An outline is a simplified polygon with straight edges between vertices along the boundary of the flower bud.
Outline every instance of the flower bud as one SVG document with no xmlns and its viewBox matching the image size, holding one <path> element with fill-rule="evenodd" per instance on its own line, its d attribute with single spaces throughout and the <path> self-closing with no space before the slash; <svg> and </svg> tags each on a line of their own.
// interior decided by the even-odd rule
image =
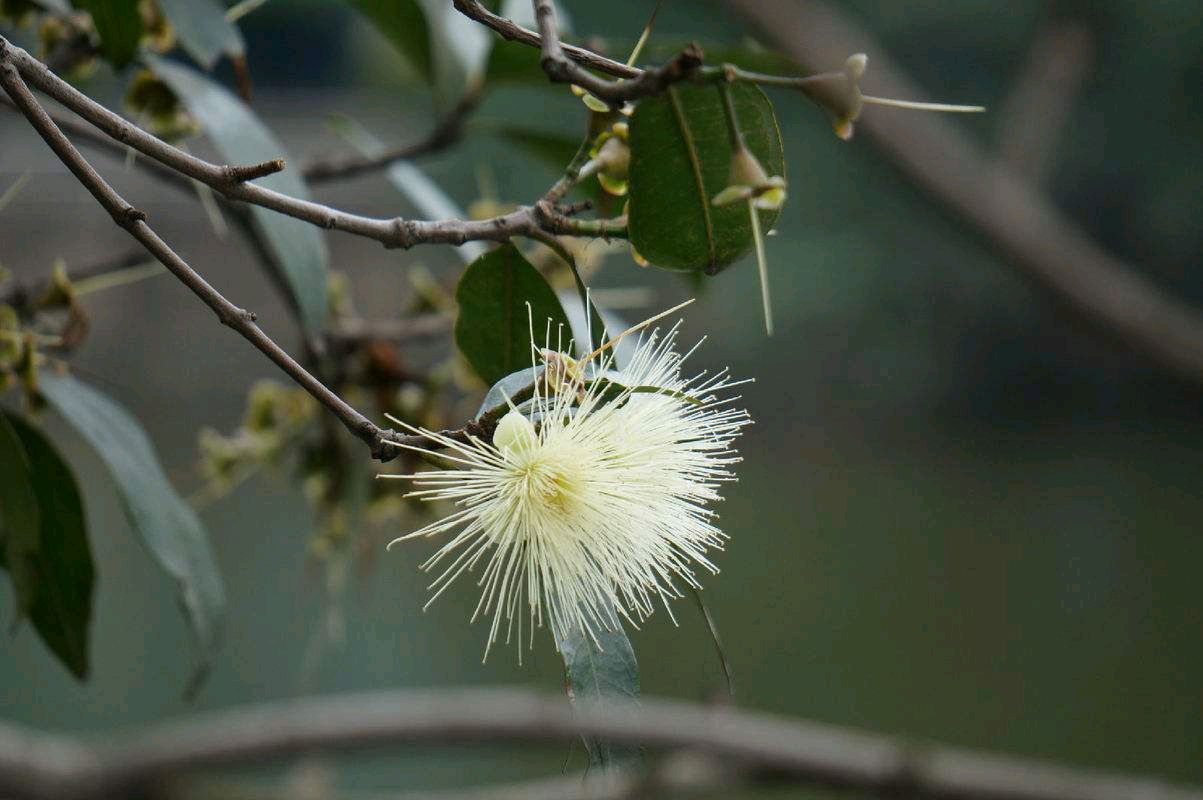
<svg viewBox="0 0 1203 800">
<path fill-rule="evenodd" d="M 537 434 L 532 423 L 518 411 L 510 411 L 500 419 L 493 435 L 493 444 L 504 453 L 518 454 L 524 452 L 528 452 L 536 446 L 538 441 Z"/>
</svg>

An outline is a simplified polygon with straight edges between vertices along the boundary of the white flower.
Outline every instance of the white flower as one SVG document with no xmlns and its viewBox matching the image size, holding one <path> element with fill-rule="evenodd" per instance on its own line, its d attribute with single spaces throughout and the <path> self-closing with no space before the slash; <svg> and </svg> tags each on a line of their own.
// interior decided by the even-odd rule
<svg viewBox="0 0 1203 800">
<path fill-rule="evenodd" d="M 589 636 L 645 620 L 659 603 L 681 595 L 674 579 L 696 587 L 695 567 L 717 573 L 707 554 L 726 539 L 708 505 L 719 499 L 718 485 L 733 478 L 729 467 L 740 460 L 730 445 L 750 419 L 745 411 L 734 408 L 727 371 L 685 379 L 681 375 L 682 358 L 674 350 L 677 326 L 664 335 L 641 335 L 629 365 L 615 373 L 610 358 L 596 352 L 579 361 L 545 350 L 546 371 L 532 366 L 533 399 L 500 419 L 491 443 L 474 438 L 467 445 L 428 430 L 404 426 L 439 443 L 445 450 L 420 452 L 452 461 L 458 468 L 395 476 L 412 480 L 417 488 L 410 496 L 454 502 L 455 512 L 391 543 L 455 532 L 422 568 L 443 570 L 431 586 L 432 601 L 458 577 L 479 567 L 482 593 L 473 618 L 492 616 L 485 652 L 500 638 L 503 619 L 507 643 L 514 633 L 520 642 L 525 617 L 531 632 L 548 622 L 557 641 L 574 628 Z"/>
</svg>

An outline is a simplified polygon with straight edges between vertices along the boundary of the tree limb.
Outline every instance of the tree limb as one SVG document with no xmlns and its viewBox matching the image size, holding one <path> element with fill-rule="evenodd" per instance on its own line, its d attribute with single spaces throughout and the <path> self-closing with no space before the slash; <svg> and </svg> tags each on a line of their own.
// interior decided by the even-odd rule
<svg viewBox="0 0 1203 800">
<path fill-rule="evenodd" d="M 539 228 L 531 207 L 522 207 L 511 213 L 484 220 L 465 220 L 453 219 L 432 221 L 374 218 L 350 213 L 316 202 L 293 197 L 247 181 L 259 174 L 283 167 L 283 162 L 278 160 L 247 166 L 218 165 L 193 156 L 146 132 L 86 96 L 56 76 L 44 64 L 0 35 L 0 47 L 5 63 L 12 65 L 24 80 L 46 93 L 107 135 L 174 170 L 207 185 L 229 199 L 255 204 L 327 229 L 339 230 L 379 241 L 386 247 L 408 248 L 418 244 L 443 244 L 460 245 L 467 241 L 507 241 L 517 236 L 525 236 Z"/>
<path fill-rule="evenodd" d="M 350 178 L 386 167 L 396 161 L 411 159 L 441 150 L 455 143 L 462 137 L 466 120 L 480 103 L 481 91 L 477 89 L 465 94 L 460 100 L 425 137 L 413 143 L 388 149 L 375 156 L 351 155 L 309 162 L 300 172 L 307 183 L 314 184 L 329 182 Z"/>
<path fill-rule="evenodd" d="M 597 77 L 585 69 L 569 56 L 559 38 L 557 17 L 554 0 L 532 0 L 534 10 L 540 33 L 541 67 L 553 82 L 575 84 L 614 107 L 626 102 L 663 91 L 671 83 L 690 79 L 702 65 L 701 49 L 692 43 L 671 60 L 662 66 L 642 70 L 638 76 L 627 80 L 609 80 Z"/>
<path fill-rule="evenodd" d="M 350 432 L 369 446 L 373 457 L 388 461 L 401 452 L 394 442 L 406 438 L 375 425 L 317 379 L 289 355 L 256 324 L 254 314 L 231 303 L 188 264 L 147 225 L 145 213 L 133 207 L 113 189 L 69 141 L 37 101 L 10 58 L 12 48 L 0 37 L 0 83 L 14 103 L 52 150 L 109 214 L 117 225 L 123 228 L 174 275 L 215 312 L 220 321 L 243 336 L 317 400 L 333 412 Z M 424 437 L 417 437 L 420 443 L 425 443 Z"/>
<path fill-rule="evenodd" d="M 1203 314 L 1174 297 L 1133 266 L 1103 249 L 1054 206 L 1048 197 L 986 157 L 974 143 L 950 123 L 933 114 L 914 114 L 874 109 L 860 118 L 858 125 L 898 167 L 918 185 L 993 242 L 1017 268 L 1097 328 L 1191 382 L 1203 383 Z M 881 96 L 920 97 L 921 89 L 905 79 L 867 32 L 860 30 L 835 7 L 819 0 L 801 3 L 784 0 L 724 0 L 763 31 L 771 44 L 806 68 L 818 70 L 840 63 L 850 52 L 865 51 L 872 54 L 871 78 Z"/>
<path fill-rule="evenodd" d="M 487 741 L 560 742 L 586 735 L 622 743 L 685 750 L 710 757 L 723 766 L 832 789 L 943 800 L 1203 800 L 1203 790 L 1149 778 L 1080 770 L 1045 762 L 909 742 L 831 725 L 783 718 L 760 713 L 645 697 L 638 706 L 569 706 L 561 698 L 518 689 L 456 689 L 452 691 L 400 690 L 282 702 L 211 713 L 178 722 L 154 725 L 136 734 L 89 746 L 72 738 L 32 732 L 0 723 L 0 793 L 17 799 L 126 797 L 184 771 L 299 756 L 319 751 L 345 752 L 396 744 L 455 744 Z"/>
<path fill-rule="evenodd" d="M 538 48 L 542 47 L 542 38 L 539 34 L 529 30 L 489 10 L 478 0 L 453 0 L 454 7 L 464 15 L 490 28 L 507 40 L 520 42 Z M 616 61 L 586 49 L 563 43 L 562 49 L 565 54 L 574 61 L 612 76 L 626 78 L 638 78 L 643 74 L 643 70 Z"/>
</svg>

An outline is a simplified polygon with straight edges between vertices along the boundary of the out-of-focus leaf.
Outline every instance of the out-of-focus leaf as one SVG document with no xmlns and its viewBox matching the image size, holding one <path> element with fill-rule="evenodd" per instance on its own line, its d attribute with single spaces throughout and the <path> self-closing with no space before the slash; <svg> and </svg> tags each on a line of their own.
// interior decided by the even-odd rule
<svg viewBox="0 0 1203 800">
<path fill-rule="evenodd" d="M 581 144 L 581 137 L 511 125 L 500 125 L 487 129 L 495 135 L 512 144 L 517 148 L 545 164 L 557 173 L 562 173 L 576 154 Z M 595 201 L 595 207 L 607 214 L 608 208 L 613 203 L 614 197 L 605 192 L 594 176 L 577 184 L 575 190 Z"/>
<path fill-rule="evenodd" d="M 28 458 L 32 486 L 37 499 L 40 521 L 40 535 L 37 549 L 32 561 L 35 580 L 29 616 L 44 643 L 78 679 L 86 679 L 89 669 L 88 629 L 91 616 L 94 581 L 93 559 L 86 531 L 85 517 L 76 481 L 70 469 L 42 433 L 15 416 L 6 415 Z"/>
<path fill-rule="evenodd" d="M 570 331 L 568 320 L 554 292 L 543 277 L 522 255 L 514 245 L 506 244 L 478 258 L 465 271 L 458 285 L 456 296 L 459 307 L 455 328 L 456 345 L 480 377 L 490 386 L 508 375 L 532 364 L 531 325 L 537 337 L 541 337 L 550 319 L 553 336 L 560 325 L 566 333 Z"/>
<path fill-rule="evenodd" d="M 67 14 L 71 13 L 71 6 L 68 0 L 33 0 L 34 3 L 44 9 L 59 14 Z"/>
<path fill-rule="evenodd" d="M 489 30 L 460 13 L 446 0 L 419 0 L 424 10 L 431 43 L 431 55 L 436 96 L 439 100 L 457 98 L 472 90 L 483 78 L 494 36 Z"/>
<path fill-rule="evenodd" d="M 466 218 L 464 211 L 420 168 L 407 161 L 395 161 L 387 169 L 385 174 L 389 181 L 414 207 L 422 216 L 429 219 Z M 336 117 L 331 121 L 338 133 L 364 156 L 370 158 L 380 155 L 386 148 L 383 142 L 356 121 L 347 117 Z M 465 264 L 470 263 L 486 251 L 486 246 L 480 241 L 469 241 L 459 246 L 457 250 Z"/>
<path fill-rule="evenodd" d="M 563 89 L 561 85 L 551 83 L 541 68 L 539 50 L 519 42 L 499 40 L 494 45 L 489 57 L 485 71 L 485 81 L 491 85 L 510 83 L 533 85 L 541 85 L 551 88 Z"/>
<path fill-rule="evenodd" d="M 70 376 L 40 375 L 40 390 L 48 401 L 96 452 L 110 472 L 129 523 L 154 558 L 177 583 L 180 601 L 200 647 L 204 670 L 217 644 L 226 601 L 223 584 L 205 528 L 193 509 L 175 492 L 165 475 L 149 439 L 137 420 L 111 399 Z"/>
<path fill-rule="evenodd" d="M 430 36 L 425 13 L 417 0 L 347 0 L 350 4 L 371 21 L 374 25 L 392 44 L 421 77 L 428 81 L 432 79 L 434 72 L 431 53 Z"/>
<path fill-rule="evenodd" d="M 670 270 L 719 270 L 747 252 L 753 245 L 748 209 L 743 202 L 715 208 L 710 200 L 726 186 L 731 156 L 731 147 L 719 91 L 716 87 L 677 84 L 662 95 L 647 98 L 639 103 L 630 123 L 630 160 L 629 232 L 632 245 L 651 263 Z M 770 175 L 784 176 L 784 161 L 780 134 L 770 101 L 759 88 L 745 83 L 731 86 L 736 113 L 747 145 Z M 779 210 L 759 211 L 763 231 L 771 229 Z"/>
<path fill-rule="evenodd" d="M 0 416 L 0 466 L 2 473 L 0 480 L 0 541 L 4 564 L 9 571 L 17 603 L 17 619 L 28 615 L 33 608 L 37 583 L 36 560 L 40 542 L 41 523 L 37 497 L 34 487 L 32 464 L 20 438 L 5 414 Z"/>
<path fill-rule="evenodd" d="M 215 81 L 191 68 L 159 58 L 151 58 L 150 62 L 154 72 L 176 92 L 194 117 L 199 121 L 224 160 L 238 164 L 256 163 L 286 156 L 283 147 L 262 121 L 244 103 Z M 321 331 L 327 312 L 327 246 L 321 231 L 310 224 L 252 204 L 250 211 L 267 247 L 283 270 L 282 281 L 298 311 L 306 333 L 313 335 Z M 307 200 L 310 194 L 298 172 L 288 169 L 257 180 L 256 184 Z"/>
<path fill-rule="evenodd" d="M 212 69 L 217 60 L 224 54 L 233 57 L 242 55 L 245 50 L 244 40 L 237 26 L 228 20 L 223 7 L 215 0 L 157 0 L 159 7 L 170 22 L 183 48 L 206 70 Z"/>
<path fill-rule="evenodd" d="M 100 50 L 103 56 L 116 67 L 122 67 L 131 61 L 137 50 L 144 28 L 143 19 L 138 10 L 138 0 L 73 0 L 76 8 L 89 12 L 100 39 Z"/>
<path fill-rule="evenodd" d="M 557 637 L 557 646 L 565 663 L 569 695 L 574 706 L 586 708 L 599 706 L 611 710 L 624 704 L 633 707 L 637 704 L 640 690 L 638 666 L 633 649 L 624 631 L 598 631 L 596 640 L 575 627 Z M 614 744 L 591 737 L 582 737 L 592 766 L 604 768 L 621 765 L 642 758 L 638 747 Z"/>
</svg>

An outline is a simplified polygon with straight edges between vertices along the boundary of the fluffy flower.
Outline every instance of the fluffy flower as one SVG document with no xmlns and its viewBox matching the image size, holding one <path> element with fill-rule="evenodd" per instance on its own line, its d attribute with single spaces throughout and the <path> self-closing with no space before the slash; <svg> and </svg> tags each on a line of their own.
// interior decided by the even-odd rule
<svg viewBox="0 0 1203 800">
<path fill-rule="evenodd" d="M 750 420 L 727 390 L 738 384 L 726 372 L 682 378 L 675 326 L 664 335 L 642 333 L 626 368 L 614 372 L 612 358 L 596 352 L 579 361 L 550 350 L 543 350 L 543 366 L 532 365 L 533 400 L 515 406 L 499 421 L 491 443 L 473 437 L 466 445 L 429 430 L 406 427 L 439 443 L 444 449 L 422 453 L 454 462 L 456 468 L 396 476 L 414 481 L 412 496 L 455 503 L 455 512 L 391 543 L 451 533 L 451 538 L 422 567 L 439 570 L 430 603 L 462 574 L 482 567 L 478 581 L 483 590 L 473 618 L 491 618 L 485 653 L 503 635 L 521 640 L 524 619 L 531 632 L 547 623 L 558 642 L 572 629 L 594 637 L 599 630 L 616 630 L 624 620 L 635 626 L 651 614 L 657 604 L 681 596 L 676 580 L 697 587 L 696 568 L 718 572 L 708 555 L 726 540 L 709 505 L 719 499 L 719 485 L 734 478 L 729 468 L 739 460 L 731 443 Z"/>
</svg>

